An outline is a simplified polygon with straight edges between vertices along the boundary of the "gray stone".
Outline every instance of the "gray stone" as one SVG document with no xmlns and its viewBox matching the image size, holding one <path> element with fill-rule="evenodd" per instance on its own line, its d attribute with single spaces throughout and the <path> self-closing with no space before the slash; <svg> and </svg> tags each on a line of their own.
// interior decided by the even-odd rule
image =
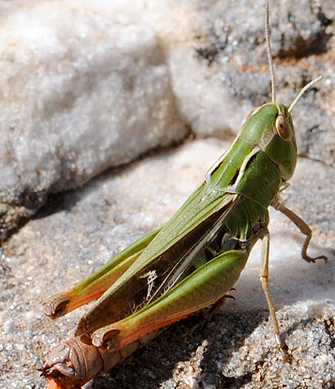
<svg viewBox="0 0 335 389">
<path fill-rule="evenodd" d="M 148 151 L 181 140 L 188 132 L 185 125 L 197 136 L 233 137 L 249 110 L 269 100 L 269 78 L 267 69 L 263 25 L 264 1 L 168 0 L 133 0 L 126 7 L 124 0 L 90 2 L 38 0 L 30 1 L 0 1 L 1 36 L 0 205 L 0 236 L 5 237 L 10 229 L 18 229 L 0 250 L 0 386 L 6 388 L 43 388 L 45 384 L 38 371 L 46 353 L 53 345 L 70 336 L 85 307 L 53 323 L 42 315 L 41 303 L 52 294 L 69 287 L 101 265 L 111 256 L 143 234 L 168 219 L 203 178 L 207 170 L 229 144 L 213 138 L 188 142 L 179 148 L 157 152 L 147 158 L 96 176 L 110 167 L 127 163 Z M 295 107 L 294 118 L 301 158 L 291 185 L 284 195 L 287 205 L 303 217 L 314 230 L 311 253 L 328 255 L 329 263 L 308 264 L 299 258 L 303 238 L 292 223 L 276 211 L 271 212 L 271 289 L 292 359 L 291 363 L 284 363 L 276 348 L 264 296 L 259 283 L 260 245 L 255 247 L 233 293 L 236 300 L 227 300 L 221 310 L 209 321 L 205 312 L 171 327 L 112 372 L 89 383 L 87 388 L 265 388 L 282 387 L 331 388 L 335 386 L 334 321 L 335 174 L 334 79 L 334 28 L 335 8 L 333 0 L 318 2 L 304 0 L 298 3 L 283 0 L 272 4 L 272 33 L 278 88 L 278 100 L 288 103 L 305 83 L 321 73 L 325 78 Z M 20 220 L 30 218 L 44 204 L 43 209 L 19 230 Z M 81 187 L 63 195 L 58 192 Z"/>
<path fill-rule="evenodd" d="M 153 29 L 142 21 L 123 20 L 120 5 L 116 4 L 106 12 L 106 6 L 83 4 L 79 7 L 73 2 L 40 1 L 25 5 L 15 2 L 17 8 L 0 3 L 1 25 L 1 51 L 0 100 L 1 112 L 0 129 L 1 133 L 0 152 L 0 235 L 6 236 L 7 230 L 17 227 L 20 219 L 30 216 L 44 204 L 48 194 L 70 189 L 81 185 L 110 166 L 119 166 L 158 146 L 165 146 L 182 139 L 187 131 L 177 112 L 164 53 Z M 131 11 L 124 10 L 125 16 Z"/>
<path fill-rule="evenodd" d="M 27 3 L 19 0 L 0 3 L 0 17 L 6 27 L 1 31 L 1 86 L 0 199 L 0 239 L 6 237 L 9 231 L 19 227 L 22 220 L 29 218 L 44 204 L 50 194 L 77 187 L 109 167 L 124 164 L 152 149 L 179 141 L 189 133 L 186 127 L 199 136 L 217 136 L 223 138 L 236 133 L 249 111 L 269 100 L 269 76 L 267 70 L 264 29 L 264 0 L 227 1 L 133 0 L 128 8 L 123 1 L 83 1 L 80 5 L 74 0 L 57 2 L 43 0 Z M 271 20 L 273 48 L 277 73 L 278 100 L 288 104 L 304 84 L 321 73 L 325 79 L 301 101 L 294 114 L 301 154 L 333 166 L 335 161 L 334 94 L 335 79 L 332 65 L 334 57 L 334 2 L 330 0 L 320 3 L 307 0 L 297 3 L 284 0 L 271 4 L 272 16 Z"/>
<path fill-rule="evenodd" d="M 191 123 L 192 129 L 196 134 L 203 136 L 213 135 L 225 138 L 228 133 L 236 133 L 247 113 L 258 106 L 270 100 L 270 79 L 267 62 L 264 26 L 264 1 L 252 1 L 246 0 L 238 3 L 234 1 L 212 1 L 198 6 L 199 20 L 192 43 L 182 45 L 172 50 L 169 57 L 175 92 L 178 97 L 181 111 L 187 121 Z M 277 82 L 278 101 L 288 105 L 300 89 L 309 81 L 321 74 L 325 79 L 302 99 L 294 111 L 294 115 L 301 154 L 334 166 L 335 145 L 334 108 L 334 92 L 335 81 L 333 66 L 335 49 L 334 32 L 334 22 L 335 6 L 333 1 L 315 2 L 307 0 L 296 2 L 282 0 L 278 2 L 271 2 L 272 43 Z"/>
<path fill-rule="evenodd" d="M 312 246 L 312 253 L 327 253 L 330 259 L 328 263 L 307 264 L 299 258 L 303 238 L 290 222 L 275 211 L 271 213 L 271 287 L 283 329 L 287 334 L 287 343 L 293 354 L 293 364 L 284 364 L 275 348 L 274 339 L 258 277 L 260 262 L 260 247 L 256 247 L 245 270 L 236 286 L 235 301 L 227 300 L 222 310 L 209 321 L 201 314 L 173 326 L 119 367 L 106 376 L 98 378 L 88 385 L 89 388 L 141 387 L 146 388 L 187 388 L 208 385 L 219 387 L 270 388 L 272 380 L 280 385 L 306 382 L 307 387 L 328 387 L 334 380 L 335 357 L 334 352 L 334 281 L 335 275 L 334 258 L 335 228 L 333 195 L 335 186 L 335 179 L 331 168 L 319 162 L 301 159 L 287 196 L 287 205 L 296 210 L 310 223 L 315 233 Z M 85 308 L 55 322 L 50 321 L 41 314 L 41 302 L 52 294 L 69 287 L 103 263 L 110 255 L 114 254 L 145 232 L 167 220 L 203 178 L 207 170 L 229 144 L 217 140 L 209 139 L 190 142 L 179 148 L 154 155 L 111 174 L 107 173 L 85 185 L 82 189 L 54 199 L 52 204 L 13 235 L 4 248 L 6 256 L 1 258 L 7 270 L 0 274 L 2 284 L 0 304 L 1 322 L 15 321 L 16 333 L 0 333 L 0 344 L 4 345 L 0 357 L 1 372 L 0 379 L 1 387 L 25 388 L 29 385 L 36 388 L 45 387 L 37 369 L 41 367 L 44 356 L 50 348 L 62 339 L 68 338 Z M 16 256 L 21 258 L 18 267 Z"/>
</svg>

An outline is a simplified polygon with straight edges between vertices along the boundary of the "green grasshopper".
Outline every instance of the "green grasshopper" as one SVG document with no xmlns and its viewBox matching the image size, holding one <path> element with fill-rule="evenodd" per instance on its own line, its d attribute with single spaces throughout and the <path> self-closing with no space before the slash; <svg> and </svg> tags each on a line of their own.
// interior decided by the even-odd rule
<svg viewBox="0 0 335 389">
<path fill-rule="evenodd" d="M 42 372 L 49 380 L 49 388 L 79 388 L 98 374 L 109 370 L 133 352 L 141 343 L 145 343 L 163 328 L 200 310 L 221 301 L 236 282 L 245 266 L 252 248 L 260 238 L 263 242 L 263 264 L 260 278 L 270 313 L 278 346 L 284 351 L 285 345 L 280 336 L 280 329 L 269 288 L 269 214 L 268 209 L 271 205 L 288 217 L 306 237 L 301 251 L 303 259 L 311 263 L 326 256 L 310 257 L 307 252 L 312 235 L 310 227 L 297 215 L 281 202 L 279 195 L 286 187 L 294 172 L 297 160 L 297 149 L 291 113 L 295 105 L 304 93 L 314 85 L 320 78 L 313 80 L 302 89 L 289 107 L 276 102 L 275 80 L 272 59 L 269 29 L 269 5 L 267 1 L 265 27 L 268 58 L 272 82 L 272 101 L 259 107 L 249 114 L 239 134 L 229 149 L 209 171 L 205 180 L 166 224 L 144 236 L 112 259 L 102 268 L 67 292 L 57 295 L 45 304 L 45 312 L 54 319 L 94 300 L 98 301 L 93 307 L 79 322 L 74 337 L 55 347 L 48 355 Z"/>
</svg>

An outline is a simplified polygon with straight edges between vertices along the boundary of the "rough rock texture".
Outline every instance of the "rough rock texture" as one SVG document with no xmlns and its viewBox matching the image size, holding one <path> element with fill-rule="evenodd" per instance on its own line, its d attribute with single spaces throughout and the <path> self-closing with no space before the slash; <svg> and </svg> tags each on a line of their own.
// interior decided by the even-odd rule
<svg viewBox="0 0 335 389">
<path fill-rule="evenodd" d="M 0 236 L 17 225 L 18 218 L 29 216 L 45 202 L 47 194 L 79 186 L 108 167 L 121 165 L 158 146 L 165 146 L 182 139 L 188 131 L 177 113 L 164 51 L 160 46 L 154 31 L 146 23 L 125 20 L 113 9 L 104 15 L 105 7 L 96 9 L 66 2 L 44 2 L 18 6 L 14 13 L 13 8 L 2 16 L 0 35 L 0 87 L 1 91 L 0 102 L 1 111 L 0 122 L 1 139 L 0 150 Z"/>
<path fill-rule="evenodd" d="M 301 160 L 288 197 L 288 203 L 310 222 L 315 234 L 312 247 L 314 253 L 327 253 L 331 260 L 327 263 L 308 264 L 300 259 L 301 236 L 288 220 L 276 212 L 272 213 L 271 285 L 283 327 L 287 332 L 287 342 L 293 354 L 292 365 L 285 365 L 276 351 L 265 303 L 258 279 L 260 247 L 256 248 L 236 288 L 235 301 L 227 301 L 223 310 L 205 325 L 203 315 L 196 316 L 183 323 L 175 325 L 105 378 L 98 378 L 88 387 L 95 388 L 194 388 L 198 387 L 213 388 L 252 388 L 271 387 L 272 380 L 281 385 L 306 381 L 306 387 L 321 388 L 335 382 L 334 325 L 334 257 L 335 229 L 333 193 L 335 186 L 335 178 L 331 168 L 315 161 Z M 48 321 L 41 312 L 41 303 L 48 296 L 69 286 L 100 265 L 110 256 L 142 234 L 167 219 L 202 179 L 209 166 L 228 144 L 214 139 L 192 141 L 177 149 L 154 155 L 123 169 L 105 174 L 89 183 L 81 190 L 58 197 L 7 242 L 1 262 L 1 287 L 0 316 L 3 327 L 1 338 L 0 385 L 7 388 L 43 388 L 43 382 L 37 370 L 49 348 L 60 340 L 69 336 L 83 310 L 74 313 L 56 322 Z M 319 196 L 322 187 L 322 207 L 316 200 Z M 328 186 L 323 187 L 326 175 Z"/>
<path fill-rule="evenodd" d="M 76 187 L 109 167 L 126 163 L 151 149 L 181 140 L 190 130 L 201 136 L 215 135 L 221 137 L 237 132 L 242 121 L 251 109 L 269 100 L 269 78 L 266 61 L 264 29 L 264 0 L 242 2 L 214 0 L 205 2 L 198 0 L 131 0 L 130 5 L 120 0 L 111 3 L 104 0 L 79 2 L 37 0 L 30 2 L 15 1 L 0 1 L 1 37 L 0 81 L 1 131 L 0 154 L 0 239 L 6 237 L 9 230 L 18 227 L 21 219 L 29 217 L 46 202 L 48 194 Z M 296 2 L 284 0 L 272 4 L 272 36 L 279 100 L 289 104 L 300 87 L 320 73 L 325 79 L 299 103 L 294 113 L 301 154 L 334 166 L 335 161 L 334 96 L 335 79 L 333 70 L 335 57 L 334 32 L 335 5 L 332 0 L 319 2 L 308 0 Z"/>
<path fill-rule="evenodd" d="M 112 169 L 86 182 L 109 167 L 126 163 L 148 151 L 181 140 L 190 130 L 196 135 L 226 137 L 236 133 L 242 121 L 251 109 L 269 100 L 269 79 L 266 61 L 263 25 L 263 1 L 181 0 L 131 0 L 127 7 L 125 0 L 101 1 L 65 1 L 37 0 L 0 1 L 0 107 L 0 240 L 43 205 L 42 209 L 4 244 L 0 253 L 0 388 L 44 388 L 38 369 L 51 346 L 70 335 L 84 309 L 56 322 L 48 321 L 41 312 L 41 302 L 54 293 L 72 285 L 142 234 L 165 221 L 188 196 L 229 142 L 213 139 L 190 141 L 181 147 L 158 152 L 126 167 Z M 334 0 L 297 2 L 282 0 L 272 4 L 272 30 L 279 99 L 287 104 L 304 84 L 321 73 L 325 78 L 295 107 L 294 118 L 301 158 L 291 186 L 285 193 L 287 204 L 311 224 L 314 232 L 312 252 L 329 254 L 329 262 L 309 265 L 300 259 L 301 235 L 291 223 L 276 211 L 272 212 L 271 287 L 292 357 L 291 363 L 285 364 L 276 350 L 265 302 L 258 280 L 260 246 L 256 247 L 234 293 L 236 300 L 226 302 L 223 309 L 206 324 L 202 313 L 172 327 L 110 374 L 96 379 L 87 386 L 94 389 L 112 388 L 335 388 L 335 339 L 334 316 L 335 179 L 334 76 L 335 51 L 334 36 L 335 5 Z M 82 188 L 64 194 L 58 193 L 86 183 Z"/>
<path fill-rule="evenodd" d="M 225 136 L 227 132 L 236 133 L 243 119 L 250 110 L 270 100 L 270 79 L 267 62 L 264 28 L 264 1 L 240 1 L 238 6 L 234 0 L 229 1 L 211 1 L 199 6 L 201 25 L 197 26 L 196 37 L 189 46 L 181 45 L 172 49 L 169 58 L 171 66 L 175 92 L 179 99 L 181 112 L 197 134 Z M 334 27 L 335 4 L 332 0 L 319 2 L 304 0 L 298 2 L 282 0 L 271 4 L 272 43 L 277 82 L 278 100 L 288 105 L 300 89 L 309 81 L 321 74 L 325 77 L 309 95 L 305 96 L 294 110 L 294 114 L 300 146 L 300 153 L 325 162 L 334 166 L 335 130 L 333 123 L 335 100 L 334 92 L 335 78 L 333 70 L 335 58 Z"/>
</svg>

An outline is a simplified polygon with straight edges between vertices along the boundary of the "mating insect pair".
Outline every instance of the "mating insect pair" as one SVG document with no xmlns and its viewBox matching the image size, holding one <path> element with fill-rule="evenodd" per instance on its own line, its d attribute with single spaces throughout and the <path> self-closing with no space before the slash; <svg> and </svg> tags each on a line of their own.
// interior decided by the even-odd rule
<svg viewBox="0 0 335 389">
<path fill-rule="evenodd" d="M 269 218 L 268 207 L 273 206 L 287 216 L 306 235 L 301 256 L 310 263 L 325 256 L 311 258 L 307 252 L 312 233 L 310 228 L 303 220 L 280 201 L 279 194 L 286 186 L 294 172 L 297 160 L 297 149 L 291 112 L 303 93 L 314 85 L 320 77 L 306 85 L 288 107 L 276 102 L 275 83 L 269 34 L 269 6 L 267 2 L 266 13 L 266 32 L 268 56 L 272 81 L 272 101 L 257 108 L 246 119 L 238 136 L 229 149 L 212 168 L 204 181 L 166 224 L 137 241 L 112 259 L 102 268 L 69 291 L 59 294 L 45 304 L 45 311 L 49 316 L 56 318 L 96 299 L 96 304 L 79 322 L 74 337 L 55 347 L 47 357 L 43 373 L 48 379 L 50 388 L 78 388 L 101 372 L 106 372 L 133 352 L 140 345 L 156 335 L 159 330 L 219 301 L 232 288 L 246 264 L 251 250 L 258 240 L 262 239 L 264 244 L 261 282 L 267 301 L 278 345 L 283 351 L 286 347 L 280 338 L 280 330 L 269 288 Z"/>
</svg>

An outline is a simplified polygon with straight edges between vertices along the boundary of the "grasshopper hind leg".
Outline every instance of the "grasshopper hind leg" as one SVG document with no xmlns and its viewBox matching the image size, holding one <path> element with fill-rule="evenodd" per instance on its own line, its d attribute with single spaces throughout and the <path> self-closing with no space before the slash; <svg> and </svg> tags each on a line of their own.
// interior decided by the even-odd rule
<svg viewBox="0 0 335 389">
<path fill-rule="evenodd" d="M 149 334 L 187 317 L 196 312 L 213 305 L 228 293 L 237 280 L 246 263 L 249 253 L 245 250 L 233 250 L 220 254 L 208 262 L 202 265 L 185 278 L 177 283 L 173 288 L 150 304 L 145 306 L 138 311 L 127 317 L 119 321 L 98 329 L 91 336 L 93 344 L 98 347 L 103 346 L 113 339 L 113 344 L 116 349 L 120 349 Z"/>
</svg>

